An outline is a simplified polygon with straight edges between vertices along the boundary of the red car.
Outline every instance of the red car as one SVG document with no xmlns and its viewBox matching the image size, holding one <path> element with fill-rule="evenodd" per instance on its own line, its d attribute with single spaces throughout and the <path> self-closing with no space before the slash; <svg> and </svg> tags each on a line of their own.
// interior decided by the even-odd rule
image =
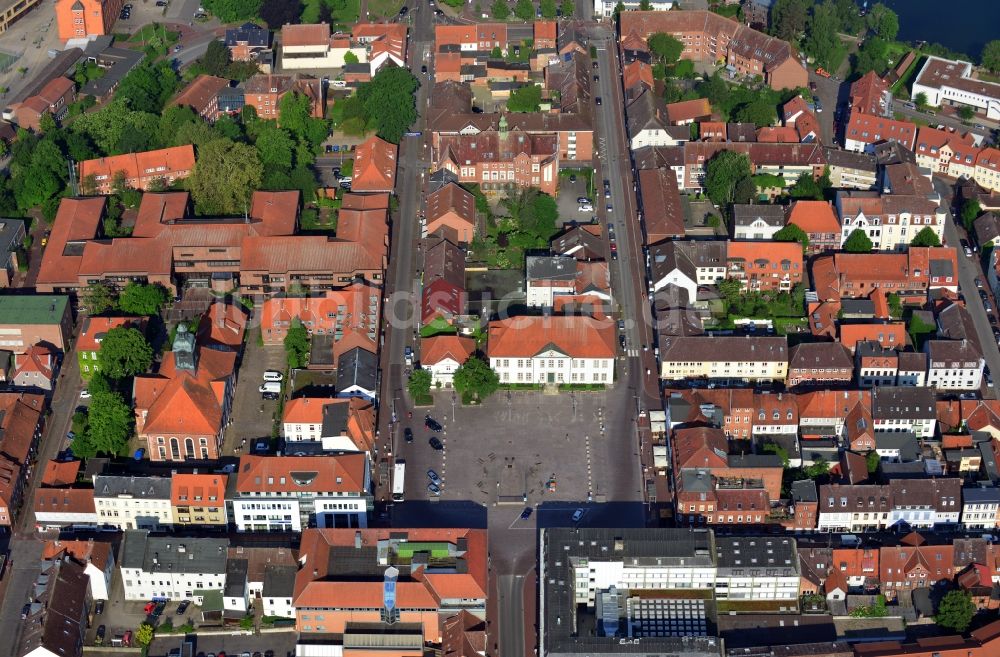
<svg viewBox="0 0 1000 657">
<path fill-rule="evenodd" d="M 144 607 L 144 613 L 147 617 L 153 612 L 156 606 L 156 602 L 148 602 Z"/>
</svg>

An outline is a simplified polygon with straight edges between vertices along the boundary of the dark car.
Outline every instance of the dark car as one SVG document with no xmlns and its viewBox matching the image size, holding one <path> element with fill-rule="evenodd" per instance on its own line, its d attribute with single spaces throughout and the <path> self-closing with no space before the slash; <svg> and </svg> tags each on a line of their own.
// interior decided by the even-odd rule
<svg viewBox="0 0 1000 657">
<path fill-rule="evenodd" d="M 96 602 L 94 611 L 95 615 L 102 615 L 104 611 L 104 600 Z"/>
<path fill-rule="evenodd" d="M 406 443 L 412 443 L 414 438 L 413 432 L 411 428 L 408 427 L 404 429 L 404 437 Z"/>
<path fill-rule="evenodd" d="M 526 519 L 530 517 L 533 511 L 531 507 L 527 507 L 521 512 L 520 517 L 520 519 Z"/>
<path fill-rule="evenodd" d="M 434 469 L 429 469 L 426 474 L 431 481 L 435 484 L 440 485 L 441 483 L 441 479 Z"/>
<path fill-rule="evenodd" d="M 23 620 L 27 618 L 30 613 L 31 607 L 30 603 L 24 605 L 21 612 L 21 619 Z"/>
<path fill-rule="evenodd" d="M 432 436 L 429 440 L 429 444 L 434 450 L 439 451 L 443 450 L 443 444 L 436 436 Z"/>
<path fill-rule="evenodd" d="M 442 425 L 431 417 L 426 415 L 425 420 L 425 427 L 433 431 L 438 432 L 442 431 Z"/>
<path fill-rule="evenodd" d="M 95 634 L 95 639 L 94 643 L 99 646 L 102 645 L 106 634 L 106 626 L 102 624 L 103 625 L 99 625 Z"/>
<path fill-rule="evenodd" d="M 407 6 L 403 6 L 399 11 L 399 16 L 405 16 L 408 12 L 408 8 Z"/>
<path fill-rule="evenodd" d="M 427 74 L 428 70 L 426 65 L 422 65 L 421 68 L 421 73 L 423 74 Z"/>
<path fill-rule="evenodd" d="M 602 98 L 600 97 L 596 97 L 595 100 L 595 102 L 597 106 L 601 106 L 602 104 Z"/>
<path fill-rule="evenodd" d="M 595 74 L 593 76 L 593 80 L 594 82 L 598 82 L 599 80 L 599 75 Z"/>
<path fill-rule="evenodd" d="M 622 349 L 625 349 L 626 345 L 626 339 L 625 335 L 620 335 L 619 338 L 620 345 Z"/>
<path fill-rule="evenodd" d="M 190 601 L 184 600 L 179 604 L 175 613 L 176 615 L 180 615 L 184 614 L 190 605 Z"/>
</svg>

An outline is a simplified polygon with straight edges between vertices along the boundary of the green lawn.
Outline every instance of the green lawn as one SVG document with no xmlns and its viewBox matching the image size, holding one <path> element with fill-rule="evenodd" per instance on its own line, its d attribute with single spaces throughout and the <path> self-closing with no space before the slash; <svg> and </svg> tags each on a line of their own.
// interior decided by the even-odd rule
<svg viewBox="0 0 1000 657">
<path fill-rule="evenodd" d="M 329 7 L 333 23 L 340 26 L 348 26 L 357 22 L 360 14 L 360 0 L 303 0 L 302 23 L 315 23 L 319 22 L 321 4 L 325 4 Z"/>
<path fill-rule="evenodd" d="M 420 334 L 422 338 L 430 337 L 438 335 L 453 335 L 457 333 L 457 329 L 442 318 L 438 317 L 429 323 L 420 328 Z"/>
<path fill-rule="evenodd" d="M 403 0 L 369 0 L 368 4 L 369 18 L 384 17 L 392 17 L 397 15 L 403 4 Z"/>
<path fill-rule="evenodd" d="M 152 39 L 165 39 L 167 44 L 172 44 L 177 41 L 179 34 L 173 31 L 167 30 L 161 25 L 154 23 L 144 26 L 129 38 L 129 42 L 137 43 L 151 40 Z"/>
</svg>

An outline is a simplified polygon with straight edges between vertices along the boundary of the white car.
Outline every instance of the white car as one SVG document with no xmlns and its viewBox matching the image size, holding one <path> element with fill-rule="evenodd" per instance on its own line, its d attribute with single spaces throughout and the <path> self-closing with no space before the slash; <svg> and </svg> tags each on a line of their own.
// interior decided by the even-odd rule
<svg viewBox="0 0 1000 657">
<path fill-rule="evenodd" d="M 269 381 L 262 384 L 259 388 L 259 392 L 263 394 L 266 393 L 281 393 L 281 386 L 279 382 Z"/>
<path fill-rule="evenodd" d="M 265 370 L 263 374 L 263 380 L 267 382 L 281 382 L 283 379 L 283 375 L 281 372 L 274 370 Z"/>
<path fill-rule="evenodd" d="M 82 389 L 80 393 L 79 398 L 82 399 L 90 399 L 91 397 L 89 390 L 85 389 Z"/>
<path fill-rule="evenodd" d="M 581 204 L 578 208 L 579 213 L 580 212 L 593 212 L 594 210 L 593 206 L 589 205 Z"/>
</svg>

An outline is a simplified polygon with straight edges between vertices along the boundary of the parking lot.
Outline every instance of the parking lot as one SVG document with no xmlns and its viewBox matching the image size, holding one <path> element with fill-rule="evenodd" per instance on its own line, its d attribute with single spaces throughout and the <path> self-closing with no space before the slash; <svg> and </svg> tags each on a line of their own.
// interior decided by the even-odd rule
<svg viewBox="0 0 1000 657">
<path fill-rule="evenodd" d="M 124 601 L 124 591 L 119 570 L 116 571 L 110 593 L 110 599 L 105 601 L 103 614 L 95 615 L 86 633 L 85 646 L 94 646 L 98 627 L 105 626 L 105 636 L 102 645 L 111 649 L 114 637 L 130 630 L 134 633 L 141 623 L 148 621 L 144 608 L 149 601 Z M 186 624 L 198 625 L 201 618 L 201 610 L 195 605 L 190 603 L 182 616 L 176 613 L 181 600 L 168 602 L 156 624 L 161 625 L 167 621 L 175 627 L 180 627 Z"/>
<path fill-rule="evenodd" d="M 596 222 L 602 199 L 596 199 L 587 192 L 587 179 L 582 176 L 576 176 L 576 181 L 572 183 L 569 176 L 561 176 L 559 180 L 559 189 L 557 200 L 560 220 L 564 223 L 574 220 L 583 223 Z M 593 211 L 579 211 L 580 204 L 577 199 L 583 197 L 590 198 L 594 206 Z"/>
<path fill-rule="evenodd" d="M 286 355 L 282 346 L 259 346 L 255 333 L 258 329 L 253 329 L 246 343 L 236 388 L 231 416 L 232 422 L 225 432 L 223 455 L 240 455 L 245 440 L 248 447 L 256 438 L 270 438 L 272 430 L 274 415 L 278 409 L 279 401 L 263 399 L 258 389 L 262 382 L 263 372 L 268 369 L 284 372 L 287 366 Z"/>
</svg>

